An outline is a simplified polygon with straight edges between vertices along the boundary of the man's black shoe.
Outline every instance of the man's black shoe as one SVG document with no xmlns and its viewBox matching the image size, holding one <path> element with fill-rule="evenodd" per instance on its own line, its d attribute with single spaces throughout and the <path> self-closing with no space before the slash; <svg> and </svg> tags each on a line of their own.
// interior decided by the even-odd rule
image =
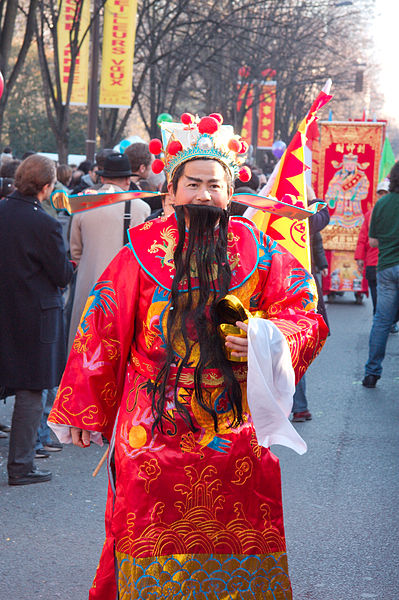
<svg viewBox="0 0 399 600">
<path fill-rule="evenodd" d="M 33 467 L 32 471 L 25 475 L 13 477 L 10 476 L 8 480 L 8 484 L 13 486 L 20 485 L 25 485 L 50 481 L 52 477 L 52 473 L 49 471 L 42 471 L 37 469 L 37 467 Z"/>
<path fill-rule="evenodd" d="M 35 459 L 42 458 L 49 458 L 50 454 L 43 448 L 38 448 L 35 452 Z"/>
<path fill-rule="evenodd" d="M 363 380 L 362 383 L 363 386 L 369 388 L 375 388 L 377 380 L 380 379 L 380 376 L 369 374 L 370 375 L 366 375 Z"/>
</svg>

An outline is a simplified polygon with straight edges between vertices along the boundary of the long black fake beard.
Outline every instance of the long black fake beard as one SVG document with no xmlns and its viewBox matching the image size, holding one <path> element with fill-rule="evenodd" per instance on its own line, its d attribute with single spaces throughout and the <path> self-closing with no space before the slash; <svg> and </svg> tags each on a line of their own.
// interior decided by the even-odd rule
<svg viewBox="0 0 399 600">
<path fill-rule="evenodd" d="M 218 332 L 218 321 L 215 308 L 217 300 L 224 297 L 228 292 L 231 279 L 231 273 L 227 253 L 227 240 L 229 212 L 218 208 L 193 205 L 175 207 L 178 227 L 179 239 L 174 255 L 176 273 L 172 284 L 171 297 L 171 305 L 167 320 L 166 335 L 166 360 L 152 387 L 152 411 L 154 419 L 153 431 L 158 427 L 162 433 L 165 419 L 174 431 L 176 426 L 165 409 L 167 400 L 166 392 L 171 365 L 179 364 L 174 389 L 174 400 L 175 408 L 193 432 L 197 430 L 187 408 L 178 398 L 179 379 L 183 368 L 192 366 L 194 362 L 191 358 L 193 335 L 198 342 L 200 358 L 194 369 L 194 389 L 197 402 L 213 419 L 214 429 L 218 432 L 218 416 L 215 409 L 204 397 L 202 390 L 202 376 L 205 368 L 218 368 L 224 377 L 224 385 L 233 415 L 232 427 L 236 427 L 243 422 L 241 389 L 231 365 L 224 354 L 223 343 Z M 178 336 L 182 336 L 185 347 L 185 356 L 179 360 L 174 350 L 174 343 Z M 198 292 L 198 303 L 194 301 L 192 285 L 193 271 L 197 278 Z M 185 211 L 187 211 L 190 221 L 187 246 L 187 250 L 183 251 L 186 233 Z M 187 281 L 187 293 L 179 293 L 179 283 Z M 209 306 L 208 318 L 205 314 Z"/>
</svg>

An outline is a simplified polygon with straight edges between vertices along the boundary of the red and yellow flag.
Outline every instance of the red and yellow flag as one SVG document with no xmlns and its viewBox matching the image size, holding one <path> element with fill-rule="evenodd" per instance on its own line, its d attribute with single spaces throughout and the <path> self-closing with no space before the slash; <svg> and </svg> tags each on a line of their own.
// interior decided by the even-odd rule
<svg viewBox="0 0 399 600">
<path fill-rule="evenodd" d="M 305 163 L 305 147 L 309 128 L 316 119 L 316 113 L 333 97 L 322 91 L 315 100 L 280 160 L 276 177 L 268 194 L 281 200 L 285 194 L 290 194 L 298 198 L 298 202 L 302 207 L 307 207 L 307 199 L 305 173 L 308 168 Z M 258 228 L 265 232 L 293 254 L 302 264 L 306 268 L 310 270 L 309 232 L 307 219 L 303 221 L 292 220 L 284 217 L 280 217 L 259 211 L 253 218 Z"/>
</svg>

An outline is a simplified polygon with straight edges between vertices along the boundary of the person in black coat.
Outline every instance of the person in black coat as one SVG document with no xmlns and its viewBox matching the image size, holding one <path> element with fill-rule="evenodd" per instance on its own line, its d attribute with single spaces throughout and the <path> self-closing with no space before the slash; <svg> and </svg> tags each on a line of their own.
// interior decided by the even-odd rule
<svg viewBox="0 0 399 600">
<path fill-rule="evenodd" d="M 0 202 L 0 330 L 1 334 L 0 351 L 0 398 L 15 393 L 16 396 L 11 427 L 8 463 L 9 485 L 21 485 L 49 480 L 52 474 L 47 471 L 38 471 L 33 463 L 36 435 L 42 412 L 42 390 L 58 386 L 66 359 L 66 338 L 64 328 L 61 288 L 67 285 L 73 275 L 73 268 L 66 254 L 60 224 L 43 210 L 41 203 L 50 197 L 56 181 L 55 165 L 51 160 L 35 154 L 23 161 L 17 170 L 15 180 L 16 191 Z"/>
</svg>

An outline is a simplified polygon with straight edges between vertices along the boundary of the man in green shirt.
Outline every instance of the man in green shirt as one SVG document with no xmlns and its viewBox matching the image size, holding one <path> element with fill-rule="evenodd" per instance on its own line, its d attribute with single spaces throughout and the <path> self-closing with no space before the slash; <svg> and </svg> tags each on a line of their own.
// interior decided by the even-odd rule
<svg viewBox="0 0 399 600">
<path fill-rule="evenodd" d="M 369 246 L 378 247 L 379 253 L 377 271 L 377 305 L 369 340 L 369 356 L 365 368 L 365 376 L 362 382 L 363 386 L 373 389 L 382 372 L 382 362 L 384 358 L 387 340 L 392 323 L 396 318 L 399 308 L 399 160 L 392 168 L 390 175 L 389 193 L 379 199 L 373 210 L 369 231 Z"/>
</svg>

